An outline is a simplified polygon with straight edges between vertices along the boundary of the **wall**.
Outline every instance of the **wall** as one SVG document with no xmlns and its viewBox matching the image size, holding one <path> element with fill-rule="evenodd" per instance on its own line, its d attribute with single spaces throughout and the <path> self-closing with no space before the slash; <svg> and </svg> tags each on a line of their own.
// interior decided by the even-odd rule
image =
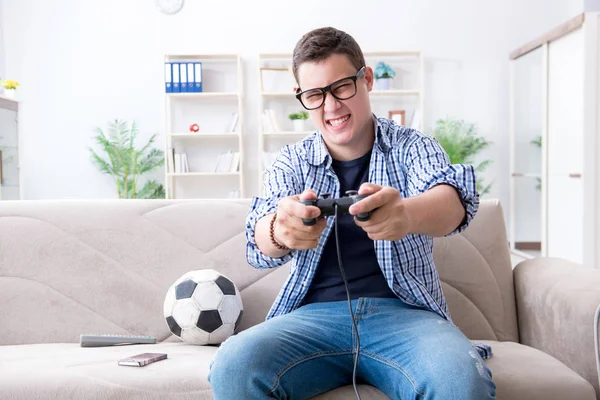
<svg viewBox="0 0 600 400">
<path fill-rule="evenodd" d="M 430 128 L 436 119 L 447 115 L 462 118 L 477 125 L 480 133 L 494 143 L 481 157 L 495 160 L 483 178 L 494 183 L 489 197 L 497 197 L 508 208 L 508 55 L 511 50 L 581 11 L 581 1 L 544 0 L 491 2 L 473 0 L 439 1 L 384 1 L 308 0 L 291 8 L 289 2 L 271 0 L 250 2 L 241 0 L 225 2 L 186 1 L 183 10 L 174 16 L 161 15 L 150 0 L 64 0 L 59 3 L 42 0 L 4 0 L 2 20 L 7 76 L 20 81 L 23 196 L 27 199 L 58 198 L 101 198 L 116 197 L 110 178 L 99 174 L 89 161 L 88 147 L 95 128 L 114 118 L 137 121 L 145 137 L 154 132 L 161 133 L 158 144 L 164 143 L 163 100 L 163 54 L 168 53 L 240 53 L 245 61 L 246 186 L 251 196 L 257 193 L 256 166 L 258 162 L 256 130 L 257 126 L 257 54 L 261 52 L 290 52 L 302 34 L 313 28 L 330 25 L 347 31 L 355 37 L 365 51 L 407 49 L 419 49 L 424 53 L 426 73 L 425 128 Z"/>
</svg>

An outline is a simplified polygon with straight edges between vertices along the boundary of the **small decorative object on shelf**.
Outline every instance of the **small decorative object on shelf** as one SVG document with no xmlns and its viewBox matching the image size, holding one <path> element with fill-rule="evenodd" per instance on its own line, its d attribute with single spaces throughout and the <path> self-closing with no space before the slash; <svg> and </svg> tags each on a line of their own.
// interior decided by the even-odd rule
<svg viewBox="0 0 600 400">
<path fill-rule="evenodd" d="M 15 99 L 16 88 L 19 86 L 19 82 L 12 80 L 2 80 L 0 83 L 1 83 L 4 89 L 4 96 L 11 99 Z"/>
<path fill-rule="evenodd" d="M 199 127 L 198 124 L 195 123 L 191 125 L 189 129 L 191 133 L 192 132 L 197 133 L 199 131 Z"/>
<path fill-rule="evenodd" d="M 289 114 L 289 119 L 292 120 L 294 131 L 295 132 L 301 132 L 305 131 L 305 128 L 304 123 L 307 118 L 308 120 L 309 115 L 307 111 L 301 111 L 297 113 L 293 113 Z"/>
<path fill-rule="evenodd" d="M 388 119 L 395 121 L 397 125 L 405 125 L 405 110 L 392 110 L 388 112 Z"/>
<path fill-rule="evenodd" d="M 387 64 L 383 62 L 379 62 L 376 66 L 374 73 L 376 82 L 375 87 L 376 85 L 376 90 L 390 90 L 392 81 L 395 76 L 395 71 Z"/>
</svg>

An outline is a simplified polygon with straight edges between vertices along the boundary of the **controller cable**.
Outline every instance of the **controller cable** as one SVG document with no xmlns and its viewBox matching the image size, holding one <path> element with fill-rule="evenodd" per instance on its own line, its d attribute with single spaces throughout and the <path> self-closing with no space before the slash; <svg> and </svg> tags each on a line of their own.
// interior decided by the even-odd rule
<svg viewBox="0 0 600 400">
<path fill-rule="evenodd" d="M 344 269 L 343 267 L 338 234 L 338 205 L 334 203 L 335 212 L 334 216 L 335 220 L 335 236 L 337 252 L 338 262 L 341 273 L 344 283 L 347 296 L 350 313 L 352 318 L 354 335 L 356 335 L 356 349 L 354 353 L 354 359 L 353 374 L 352 378 L 353 386 L 357 399 L 361 400 L 360 396 L 357 389 L 356 382 L 356 373 L 358 364 L 358 360 L 360 351 L 360 340 L 355 317 L 353 311 L 350 296 L 348 285 Z"/>
</svg>

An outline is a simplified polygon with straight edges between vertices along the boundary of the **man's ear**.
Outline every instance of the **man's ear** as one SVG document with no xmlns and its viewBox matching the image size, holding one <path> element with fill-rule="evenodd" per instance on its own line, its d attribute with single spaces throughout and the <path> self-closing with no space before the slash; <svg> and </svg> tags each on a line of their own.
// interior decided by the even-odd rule
<svg viewBox="0 0 600 400">
<path fill-rule="evenodd" d="M 364 75 L 366 83 L 367 83 L 367 90 L 368 92 L 372 91 L 373 87 L 374 75 L 373 71 L 371 67 L 367 66 L 365 70 L 365 75 Z"/>
</svg>

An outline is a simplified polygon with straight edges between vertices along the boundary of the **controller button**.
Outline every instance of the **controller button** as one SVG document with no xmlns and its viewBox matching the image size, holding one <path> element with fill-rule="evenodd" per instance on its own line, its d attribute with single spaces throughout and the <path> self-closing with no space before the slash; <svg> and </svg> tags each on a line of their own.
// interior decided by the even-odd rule
<svg viewBox="0 0 600 400">
<path fill-rule="evenodd" d="M 358 191 L 356 190 L 348 190 L 344 193 L 349 197 L 354 196 L 358 194 Z"/>
</svg>

